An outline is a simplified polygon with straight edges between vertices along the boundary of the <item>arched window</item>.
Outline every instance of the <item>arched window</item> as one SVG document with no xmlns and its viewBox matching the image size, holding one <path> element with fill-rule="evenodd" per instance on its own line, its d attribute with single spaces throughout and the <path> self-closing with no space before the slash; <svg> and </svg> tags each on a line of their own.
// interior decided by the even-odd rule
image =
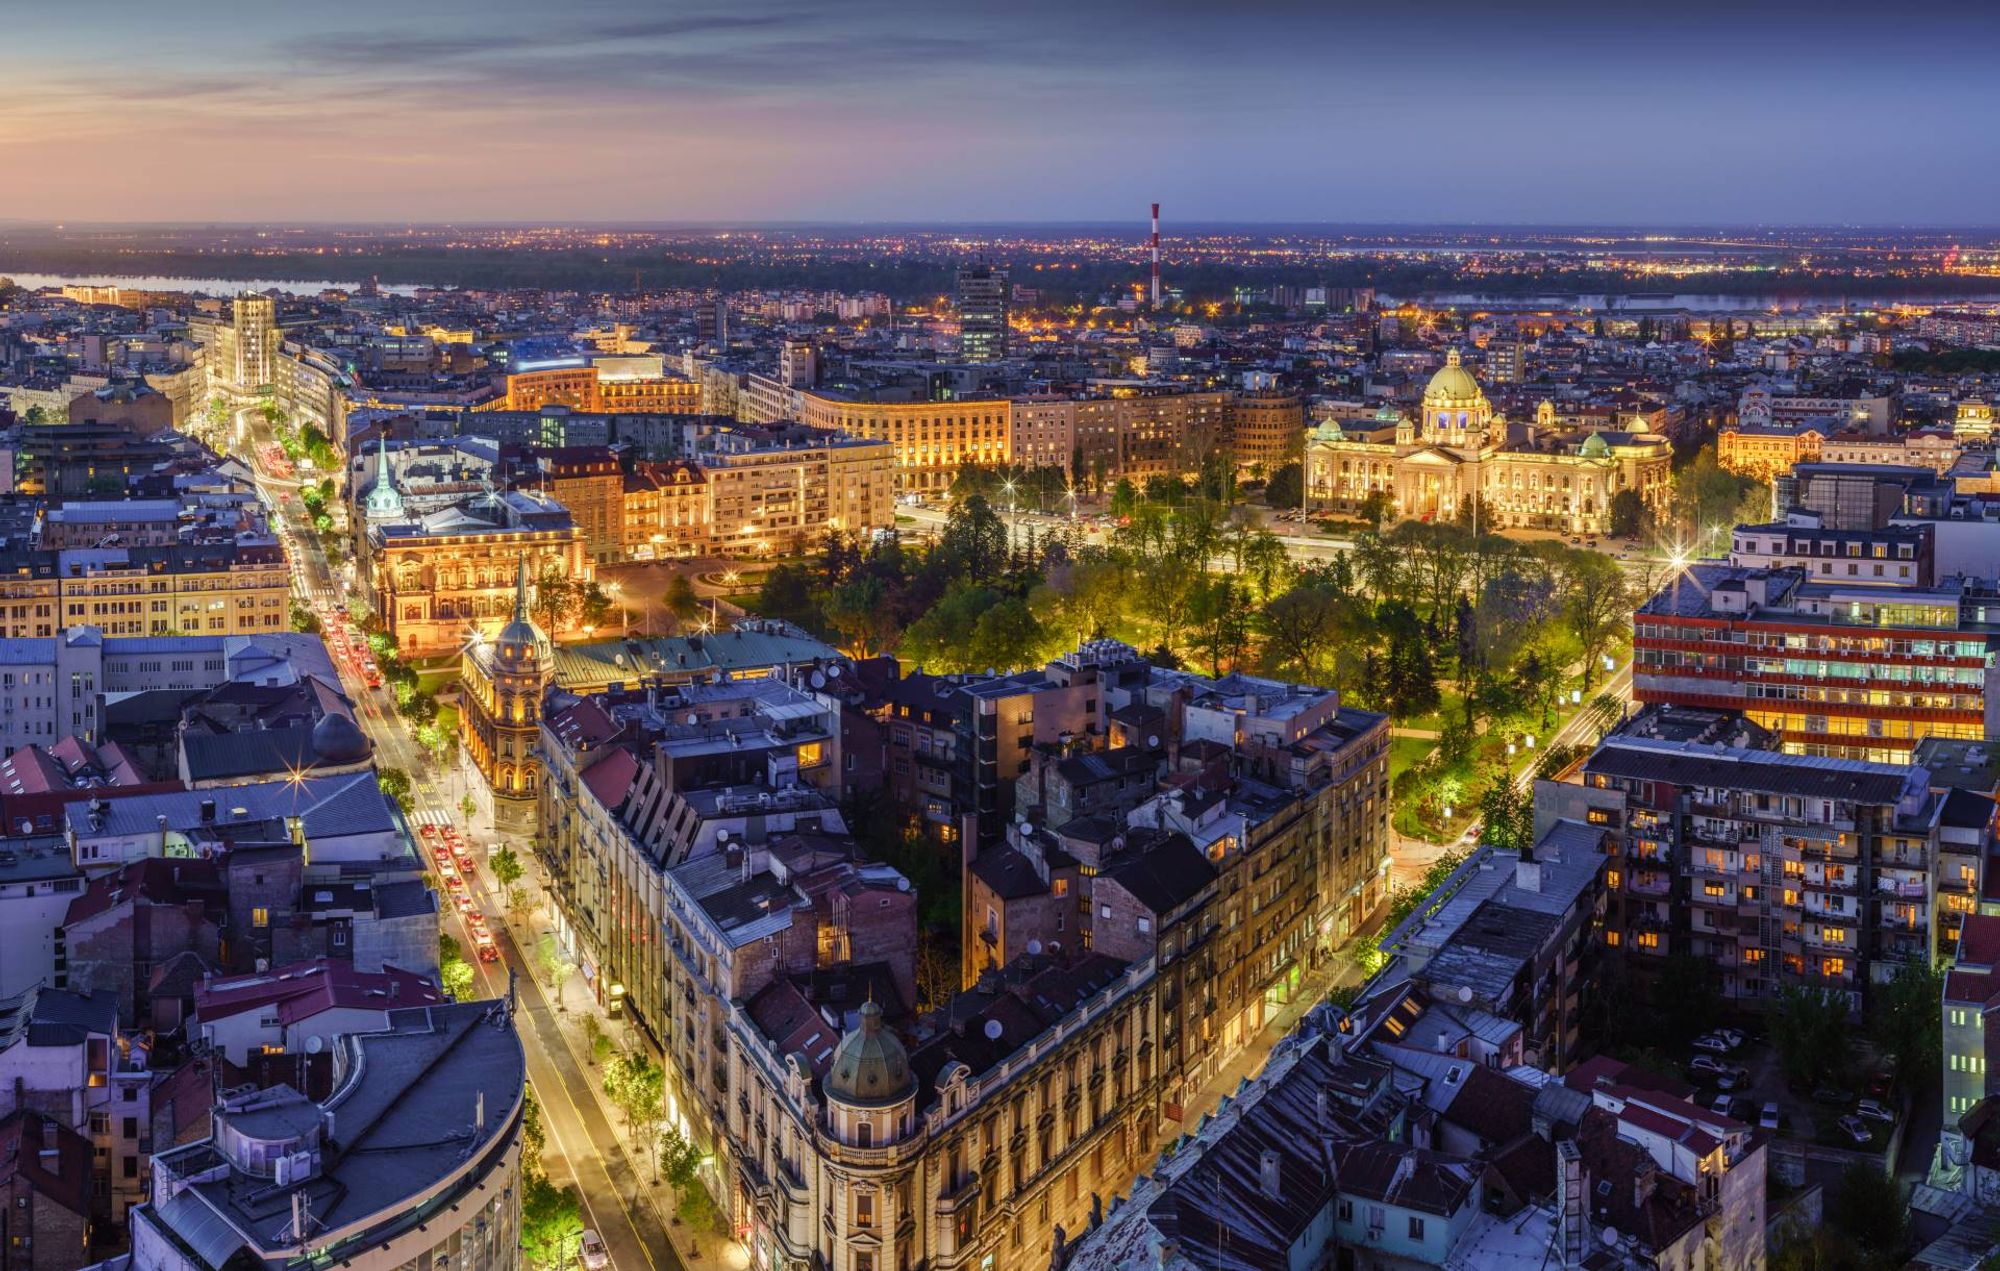
<svg viewBox="0 0 2000 1271">
<path fill-rule="evenodd" d="M 873 1132 L 874 1128 L 871 1121 L 861 1120 L 856 1125 L 856 1146 L 863 1148 L 873 1148 Z"/>
</svg>

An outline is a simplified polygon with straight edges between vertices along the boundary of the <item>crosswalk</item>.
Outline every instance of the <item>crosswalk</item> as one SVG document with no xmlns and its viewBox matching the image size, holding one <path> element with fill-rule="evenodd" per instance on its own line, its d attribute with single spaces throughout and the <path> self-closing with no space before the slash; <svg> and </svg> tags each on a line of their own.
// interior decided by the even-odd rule
<svg viewBox="0 0 2000 1271">
<path fill-rule="evenodd" d="M 410 819 L 418 825 L 433 825 L 441 827 L 451 826 L 455 823 L 449 814 L 439 809 L 426 807 L 418 809 Z"/>
</svg>

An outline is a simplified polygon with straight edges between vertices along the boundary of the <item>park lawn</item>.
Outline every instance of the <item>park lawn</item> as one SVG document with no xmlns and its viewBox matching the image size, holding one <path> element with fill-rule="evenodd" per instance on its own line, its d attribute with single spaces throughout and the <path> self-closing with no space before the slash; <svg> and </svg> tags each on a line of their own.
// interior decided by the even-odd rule
<svg viewBox="0 0 2000 1271">
<path fill-rule="evenodd" d="M 1417 765 L 1436 748 L 1436 743 L 1433 739 L 1408 737 L 1391 737 L 1389 779 L 1392 786 L 1402 772 Z"/>
<path fill-rule="evenodd" d="M 1446 688 L 1440 685 L 1440 703 L 1437 709 L 1422 716 L 1394 721 L 1399 727 L 1440 733 L 1448 720 L 1463 718 L 1464 698 L 1454 689 Z"/>
</svg>

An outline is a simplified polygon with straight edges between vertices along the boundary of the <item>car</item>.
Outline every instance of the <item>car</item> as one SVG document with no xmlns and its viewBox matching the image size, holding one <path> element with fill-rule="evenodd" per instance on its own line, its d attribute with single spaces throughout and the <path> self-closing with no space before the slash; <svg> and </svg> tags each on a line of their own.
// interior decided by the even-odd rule
<svg viewBox="0 0 2000 1271">
<path fill-rule="evenodd" d="M 1726 1093 L 1719 1093 L 1712 1097 L 1707 1106 L 1716 1113 L 1723 1116 L 1732 1116 L 1735 1103 L 1735 1096 Z"/>
<path fill-rule="evenodd" d="M 598 1233 L 593 1229 L 585 1228 L 581 1236 L 579 1256 L 583 1267 L 588 1271 L 602 1271 L 609 1266 L 610 1261 L 607 1249 Z"/>
<path fill-rule="evenodd" d="M 1747 1036 L 1741 1029 L 1725 1026 L 1710 1030 L 1710 1035 L 1718 1037 L 1728 1042 L 1732 1049 L 1739 1048 L 1746 1042 Z"/>
<path fill-rule="evenodd" d="M 1731 1066 L 1711 1055 L 1697 1054 L 1691 1058 L 1687 1066 L 1689 1073 L 1712 1077 L 1731 1071 Z"/>
<path fill-rule="evenodd" d="M 1715 1034 L 1711 1033 L 1697 1037 L 1692 1044 L 1696 1049 L 1710 1052 L 1714 1054 L 1726 1054 L 1733 1048 L 1727 1040 Z"/>
<path fill-rule="evenodd" d="M 1814 1102 L 1823 1106 L 1834 1107 L 1844 1106 L 1852 1102 L 1853 1096 L 1842 1090 L 1829 1086 L 1821 1086 L 1813 1091 L 1811 1096 Z"/>
<path fill-rule="evenodd" d="M 456 882 L 459 877 L 455 865 L 449 857 L 440 857 L 437 862 L 437 872 L 449 882 Z"/>
<path fill-rule="evenodd" d="M 1856 1107 L 1856 1114 L 1860 1117 L 1889 1124 L 1893 1124 L 1897 1119 L 1896 1113 L 1885 1104 L 1873 1098 L 1863 1098 Z"/>
<path fill-rule="evenodd" d="M 499 953 L 497 945 L 489 935 L 482 940 L 475 935 L 475 948 L 477 957 L 482 961 L 490 963 L 499 961 Z"/>
<path fill-rule="evenodd" d="M 1865 1093 L 1872 1098 L 1886 1103 L 1894 1089 L 1894 1074 L 1889 1072 L 1878 1072 L 1870 1075 L 1865 1083 Z"/>
<path fill-rule="evenodd" d="M 462 873 L 469 875 L 476 871 L 476 861 L 469 853 L 461 852 L 455 857 Z"/>
<path fill-rule="evenodd" d="M 1718 1088 L 1723 1091 L 1731 1091 L 1746 1083 L 1749 1078 L 1748 1070 L 1739 1065 L 1731 1065 L 1715 1075 L 1715 1081 Z"/>
<path fill-rule="evenodd" d="M 1865 1146 L 1872 1141 L 1873 1130 L 1859 1117 L 1851 1114 L 1840 1117 L 1837 1122 L 1838 1128 L 1857 1144 Z"/>
<path fill-rule="evenodd" d="M 470 895 L 462 890 L 453 892 L 453 901 L 461 913 L 471 913 L 475 907 L 476 901 Z"/>
<path fill-rule="evenodd" d="M 1766 1101 L 1762 1106 L 1758 1120 L 1759 1128 L 1777 1131 L 1780 1124 L 1780 1114 L 1778 1104 L 1774 1101 Z"/>
</svg>

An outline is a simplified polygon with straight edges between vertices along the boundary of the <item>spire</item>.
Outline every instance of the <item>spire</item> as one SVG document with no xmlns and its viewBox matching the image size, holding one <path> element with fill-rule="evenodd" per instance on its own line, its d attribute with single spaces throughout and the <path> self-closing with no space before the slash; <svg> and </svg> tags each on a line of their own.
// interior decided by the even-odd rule
<svg viewBox="0 0 2000 1271">
<path fill-rule="evenodd" d="M 526 555 L 519 557 L 514 614 L 512 619 L 516 622 L 523 623 L 528 622 L 528 569 Z"/>
</svg>

